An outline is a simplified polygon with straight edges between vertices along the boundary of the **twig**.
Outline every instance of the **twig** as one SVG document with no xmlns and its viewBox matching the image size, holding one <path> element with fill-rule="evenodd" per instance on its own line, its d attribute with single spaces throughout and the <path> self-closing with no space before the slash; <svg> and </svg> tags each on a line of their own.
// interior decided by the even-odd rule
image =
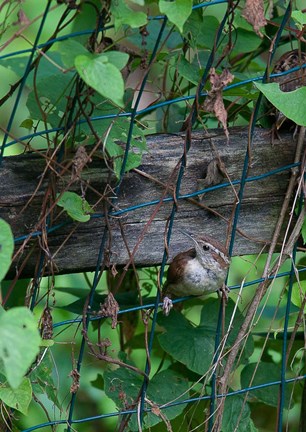
<svg viewBox="0 0 306 432">
<path fill-rule="evenodd" d="M 274 280 L 273 276 L 276 276 L 280 266 L 285 262 L 287 258 L 291 256 L 294 246 L 300 234 L 304 222 L 305 214 L 305 208 L 303 207 L 291 234 L 284 248 L 282 253 L 277 261 L 273 266 L 271 270 L 264 275 L 265 279 L 262 283 L 260 283 L 253 299 L 250 304 L 244 321 L 238 334 L 232 349 L 229 354 L 223 374 L 220 378 L 219 385 L 219 393 L 221 396 L 218 402 L 216 420 L 213 428 L 213 432 L 220 432 L 222 425 L 222 420 L 229 378 L 233 366 L 236 360 L 240 346 L 247 334 L 249 328 L 261 301 L 271 284 Z M 301 158 L 301 151 L 298 147 L 296 152 Z M 293 171 L 292 175 L 296 179 L 296 175 Z M 292 186 L 290 181 L 288 188 Z M 305 130 L 304 128 L 303 137 L 304 137 Z"/>
<path fill-rule="evenodd" d="M 290 180 L 280 213 L 280 214 L 273 236 L 269 250 L 263 274 L 263 278 L 267 276 L 271 262 L 273 253 L 274 253 L 277 241 L 286 215 L 292 193 L 295 185 L 298 172 L 298 168 L 296 167 L 292 169 L 292 174 Z M 304 141 L 305 133 L 305 127 L 302 126 L 300 129 L 298 139 L 296 151 L 295 155 L 294 164 L 300 161 Z"/>
<path fill-rule="evenodd" d="M 226 223 L 229 228 L 231 224 L 231 218 L 233 217 L 227 218 L 217 211 L 194 198 L 186 197 L 184 200 L 200 208 L 205 210 L 210 213 L 219 218 Z M 138 174 L 145 178 L 146 178 L 154 183 L 159 185 L 165 188 L 168 187 L 169 191 L 173 193 L 174 191 L 173 187 L 169 187 L 163 182 L 159 180 L 153 176 L 137 168 L 134 168 L 133 171 Z M 242 237 L 250 241 L 265 245 L 269 244 L 269 240 L 263 240 L 251 237 L 248 234 L 238 227 L 237 226 L 236 230 Z"/>
</svg>

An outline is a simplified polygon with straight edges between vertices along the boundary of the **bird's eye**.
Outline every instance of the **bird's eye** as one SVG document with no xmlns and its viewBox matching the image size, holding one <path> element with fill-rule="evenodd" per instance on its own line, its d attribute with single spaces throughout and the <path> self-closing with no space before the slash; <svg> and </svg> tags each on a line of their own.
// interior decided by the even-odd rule
<svg viewBox="0 0 306 432">
<path fill-rule="evenodd" d="M 210 249 L 208 245 L 204 245 L 203 248 L 204 251 L 209 251 L 209 249 Z"/>
</svg>

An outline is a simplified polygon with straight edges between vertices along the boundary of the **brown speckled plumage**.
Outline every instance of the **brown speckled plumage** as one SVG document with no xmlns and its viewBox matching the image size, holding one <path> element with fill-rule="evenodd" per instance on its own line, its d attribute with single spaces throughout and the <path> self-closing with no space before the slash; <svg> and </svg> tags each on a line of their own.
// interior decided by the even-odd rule
<svg viewBox="0 0 306 432">
<path fill-rule="evenodd" d="M 175 256 L 170 265 L 168 270 L 167 281 L 164 288 L 164 294 L 177 296 L 188 295 L 200 295 L 209 292 L 217 291 L 223 284 L 230 261 L 225 247 L 218 241 L 208 236 L 202 236 L 194 238 L 188 235 L 195 242 L 195 247 L 190 249 Z"/>
</svg>

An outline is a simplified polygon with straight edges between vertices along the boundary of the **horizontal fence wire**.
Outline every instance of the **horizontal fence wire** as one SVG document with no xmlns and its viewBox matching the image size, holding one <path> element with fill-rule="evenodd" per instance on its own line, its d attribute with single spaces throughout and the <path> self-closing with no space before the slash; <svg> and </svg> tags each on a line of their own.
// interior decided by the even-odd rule
<svg viewBox="0 0 306 432">
<path fill-rule="evenodd" d="M 155 199 L 151 201 L 142 203 L 119 210 L 110 211 L 107 215 L 114 217 L 118 217 L 133 211 L 156 205 L 161 202 L 163 203 L 174 202 L 173 196 L 161 199 Z M 209 187 L 201 189 L 195 192 L 187 194 L 179 194 L 176 198 L 176 200 L 184 200 L 188 198 L 192 198 L 197 197 L 205 193 L 229 187 L 232 185 L 241 185 L 241 179 L 231 181 L 231 183 L 227 182 Z M 292 169 L 300 166 L 300 163 L 293 163 L 262 174 L 257 176 L 250 176 L 245 179 L 245 183 L 249 183 L 254 181 L 258 181 L 275 175 Z M 14 239 L 16 244 L 28 239 L 37 237 L 41 235 L 43 231 L 36 231 L 25 235 L 19 236 Z M 68 225 L 72 225 L 73 221 L 69 221 L 48 227 L 47 225 L 46 231 L 48 234 L 56 231 Z M 89 216 L 92 219 L 105 219 L 105 213 L 95 213 Z"/>
<path fill-rule="evenodd" d="M 244 191 L 246 184 L 268 178 L 284 172 L 290 173 L 293 168 L 299 167 L 300 163 L 289 164 L 256 176 L 248 176 L 249 156 L 249 148 L 246 148 L 244 166 L 240 177 L 231 181 L 209 187 L 187 194 L 181 192 L 181 184 L 187 161 L 186 159 L 191 142 L 187 135 L 185 152 L 182 153 L 181 163 L 175 189 L 175 195 L 170 193 L 161 200 L 153 197 L 151 201 L 141 203 L 118 210 L 114 209 L 114 199 L 106 213 L 92 213 L 91 219 L 104 219 L 108 217 L 118 217 L 148 207 L 166 203 L 172 203 L 166 237 L 167 245 L 164 249 L 158 283 L 162 283 L 168 256 L 168 248 L 170 244 L 177 210 L 177 201 L 199 196 L 206 193 L 239 185 L 238 197 L 239 201 L 236 207 L 230 238 L 230 254 L 232 256 L 241 208 L 244 198 Z M 241 395 L 260 389 L 277 386 L 281 388 L 280 407 L 278 414 L 278 432 L 282 431 L 282 425 L 286 384 L 305 381 L 306 375 L 300 375 L 293 378 L 286 378 L 286 356 L 290 311 L 290 298 L 296 270 L 301 274 L 306 270 L 302 268 L 297 270 L 294 263 L 289 271 L 283 271 L 267 278 L 271 280 L 289 276 L 288 297 L 283 332 L 278 336 L 283 338 L 281 380 L 268 382 L 233 391 L 229 391 L 225 394 L 217 394 L 216 387 L 217 376 L 215 372 L 211 376 L 211 394 L 172 402 L 158 407 L 162 411 L 174 406 L 190 404 L 205 400 L 210 401 L 210 419 L 207 431 L 212 432 L 214 426 L 216 403 L 220 398 Z M 133 129 L 139 116 L 153 112 L 176 103 L 189 101 L 193 102 L 190 113 L 191 127 L 195 123 L 197 112 L 197 102 L 206 98 L 207 92 L 203 90 L 208 78 L 211 67 L 215 61 L 213 48 L 202 76 L 201 83 L 196 94 L 179 97 L 154 103 L 146 108 L 140 109 L 138 107 L 146 83 L 150 75 L 150 66 L 143 80 L 134 108 L 129 112 L 89 117 L 76 121 L 75 128 L 90 121 L 95 124 L 102 120 L 124 118 L 128 118 L 130 123 L 119 180 L 115 191 L 118 195 L 125 176 L 125 168 L 131 145 Z M 51 134 L 66 131 L 68 126 L 52 127 L 12 139 L 10 133 L 34 58 L 37 51 L 61 41 L 93 34 L 91 29 L 52 38 L 44 43 L 39 42 L 51 4 L 48 0 L 32 49 L 20 50 L 0 56 L 0 62 L 15 56 L 28 55 L 25 71 L 17 93 L 1 147 L 0 160 L 5 156 L 5 150 L 18 143 L 25 142 L 39 136 L 45 137 Z M 74 418 L 78 393 L 71 394 L 67 419 L 54 420 L 29 427 L 22 432 L 28 432 L 58 425 L 65 425 L 68 432 L 75 429 L 76 425 L 108 418 L 127 416 L 139 413 L 137 409 L 129 409 L 83 418 Z M 103 319 L 90 313 L 90 310 L 98 284 L 104 270 L 103 266 L 105 249 L 109 233 L 106 225 L 100 244 L 93 281 L 91 287 L 83 331 L 88 329 L 90 323 Z M 146 376 L 150 373 L 150 355 L 153 348 L 158 308 L 163 305 L 157 289 L 155 301 L 150 303 L 123 309 L 118 312 L 118 316 L 138 311 L 153 310 L 146 363 L 144 370 Z M 234 2 L 217 0 L 194 5 L 193 9 L 216 6 L 223 3 L 228 5 L 226 13 L 221 21 L 215 41 L 215 46 L 217 46 L 230 15 L 236 6 Z M 153 16 L 148 19 L 162 21 L 161 28 L 149 61 L 149 67 L 154 61 L 158 50 L 165 40 L 165 30 L 168 19 L 164 16 Z M 145 399 L 150 382 L 145 375 L 140 391 L 140 423 L 145 413 L 152 412 L 152 408 L 146 407 Z M 265 82 L 268 70 L 266 74 L 243 80 L 227 86 L 223 90 L 224 94 L 232 89 L 241 88 L 256 81 Z M 79 374 L 85 366 L 83 363 L 87 341 L 83 335 L 75 366 Z M 271 59 L 275 52 L 280 38 L 290 15 L 292 1 L 289 3 L 276 37 Z M 78 325 L 84 323 L 84 317 L 57 322 L 53 326 L 54 330 Z M 216 337 L 214 363 L 218 361 L 222 321 L 222 308 L 220 307 L 217 336 Z M 262 97 L 259 95 L 250 127 L 250 142 L 252 146 L 254 130 Z M 35 239 L 43 235 L 41 230 L 15 237 L 15 243 L 18 244 L 30 238 Z M 51 220 L 47 221 L 46 234 L 54 233 L 74 221 L 52 225 Z M 244 283 L 244 288 L 264 282 L 266 278 L 258 278 Z M 32 309 L 36 305 L 38 293 L 38 285 L 32 294 Z M 38 280 L 42 275 L 42 270 L 45 257 L 42 253 L 38 274 Z M 113 27 L 103 22 L 98 31 L 105 32 Z M 290 73 L 299 68 L 295 68 L 283 73 L 270 75 L 274 77 Z M 191 298 L 187 296 L 173 301 L 174 304 Z M 230 290 L 240 289 L 242 285 L 231 285 Z"/>
<path fill-rule="evenodd" d="M 135 409 L 118 412 L 114 412 L 106 414 L 89 417 L 83 418 L 85 419 L 72 420 L 72 424 L 75 425 L 108 418 L 111 417 L 117 417 L 123 415 L 137 414 L 137 410 Z M 217 398 L 220 398 L 224 396 L 230 397 L 243 394 L 259 389 L 276 386 L 280 385 L 282 381 L 275 381 L 273 382 L 266 383 L 259 385 L 250 387 L 232 392 L 228 392 L 224 395 L 218 395 Z M 174 406 L 183 405 L 190 403 L 193 403 L 205 400 L 209 400 L 212 396 L 201 396 L 203 397 L 191 398 L 182 401 L 170 403 L 167 405 L 160 406 L 159 408 L 167 410 L 167 408 L 170 408 Z M 39 425 L 34 426 L 25 430 L 24 432 L 30 432 L 39 429 L 43 427 L 63 424 L 64 425 L 66 424 L 66 420 L 59 420 L 57 421 L 46 422 Z M 292 383 L 306 379 L 306 375 L 302 375 L 304 376 L 296 377 L 293 379 L 289 379 L 285 380 L 285 383 Z M 144 408 L 144 412 L 152 412 L 152 409 L 148 408 Z"/>
<path fill-rule="evenodd" d="M 194 100 L 196 97 L 196 95 L 191 95 L 189 96 L 185 96 L 168 100 L 158 103 L 154 103 L 148 107 L 140 110 L 136 110 L 135 115 L 138 116 L 152 112 L 157 109 L 166 107 L 175 103 Z M 20 142 L 26 141 L 33 138 L 56 132 L 64 131 L 64 127 L 59 127 L 57 128 L 52 128 L 25 135 L 17 139 L 14 139 L 2 145 L 4 149 Z M 239 87 L 244 88 L 246 84 L 257 82 L 257 81 L 262 82 L 265 77 L 263 76 L 259 76 L 249 79 L 243 80 L 237 83 L 229 85 L 224 87 L 223 91 L 226 95 L 227 90 L 228 91 Z M 101 120 L 131 117 L 132 112 L 124 112 L 124 113 L 104 115 L 99 116 L 89 117 L 89 119 L 92 123 Z M 288 70 L 289 71 L 282 72 L 275 74 L 270 75 L 271 78 L 285 76 L 293 72 L 301 69 L 301 67 L 295 67 Z M 76 121 L 76 125 L 80 125 L 84 124 L 88 121 L 84 119 L 77 122 Z M 200 93 L 201 98 L 207 96 L 207 92 L 204 91 Z M 302 69 L 306 68 L 306 65 L 302 65 Z M 1 62 L 1 56 L 0 59 Z"/>
</svg>

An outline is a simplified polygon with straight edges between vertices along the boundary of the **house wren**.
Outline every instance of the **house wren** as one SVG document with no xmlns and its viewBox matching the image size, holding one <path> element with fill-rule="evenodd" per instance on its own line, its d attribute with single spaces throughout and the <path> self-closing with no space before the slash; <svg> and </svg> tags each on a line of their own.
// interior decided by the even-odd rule
<svg viewBox="0 0 306 432">
<path fill-rule="evenodd" d="M 163 292 L 164 294 L 163 307 L 165 314 L 168 315 L 172 306 L 171 298 L 190 295 L 195 295 L 200 296 L 209 293 L 222 290 L 230 262 L 230 259 L 224 246 L 216 240 L 208 236 L 195 237 L 183 231 L 181 232 L 194 242 L 194 247 L 175 256 L 169 267 L 166 281 Z"/>
</svg>

